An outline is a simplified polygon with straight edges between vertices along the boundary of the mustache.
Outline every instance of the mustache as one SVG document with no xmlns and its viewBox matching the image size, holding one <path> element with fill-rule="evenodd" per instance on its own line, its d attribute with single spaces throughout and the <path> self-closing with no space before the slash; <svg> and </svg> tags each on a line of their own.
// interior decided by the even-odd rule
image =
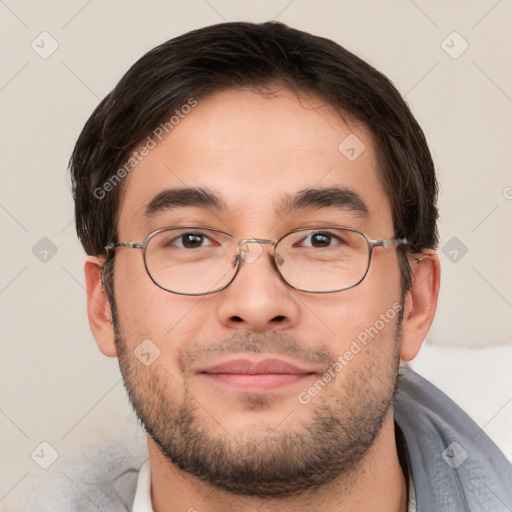
<svg viewBox="0 0 512 512">
<path fill-rule="evenodd" d="M 276 355 L 288 356 L 305 363 L 312 363 L 324 365 L 327 369 L 336 359 L 336 355 L 322 346 L 314 346 L 306 344 L 302 339 L 288 334 L 272 332 L 260 333 L 260 334 L 248 332 L 246 333 L 239 333 L 208 343 L 197 343 L 188 348 L 179 358 L 179 368 L 183 371 L 199 358 L 206 358 L 223 354 L 254 353 L 270 353 Z"/>
</svg>

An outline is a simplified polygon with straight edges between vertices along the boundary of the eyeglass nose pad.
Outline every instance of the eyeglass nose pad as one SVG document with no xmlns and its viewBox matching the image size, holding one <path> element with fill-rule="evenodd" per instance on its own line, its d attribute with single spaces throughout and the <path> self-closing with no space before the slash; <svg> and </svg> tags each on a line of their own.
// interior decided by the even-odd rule
<svg viewBox="0 0 512 512">
<path fill-rule="evenodd" d="M 284 263 L 284 259 L 277 253 L 275 253 L 275 259 L 276 263 L 278 266 L 282 266 Z"/>
<path fill-rule="evenodd" d="M 239 256 L 247 263 L 251 263 L 255 261 L 263 252 L 263 248 L 259 243 L 255 242 L 247 242 L 240 245 L 239 250 Z"/>
</svg>

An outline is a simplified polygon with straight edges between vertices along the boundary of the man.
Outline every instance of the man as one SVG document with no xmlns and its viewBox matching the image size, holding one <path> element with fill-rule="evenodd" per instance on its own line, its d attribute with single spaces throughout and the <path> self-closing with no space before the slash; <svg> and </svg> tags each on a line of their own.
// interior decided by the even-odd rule
<svg viewBox="0 0 512 512">
<path fill-rule="evenodd" d="M 509 463 L 482 431 L 448 398 L 401 363 L 415 358 L 434 318 L 441 274 L 437 254 L 437 184 L 432 160 L 420 127 L 389 80 L 366 63 L 333 42 L 278 24 L 225 23 L 189 33 L 161 45 L 141 58 L 96 109 L 79 138 L 71 159 L 78 236 L 89 256 L 85 265 L 90 326 L 101 352 L 118 360 L 131 403 L 148 436 L 149 459 L 139 471 L 133 510 L 137 512 L 258 510 L 273 511 L 499 511 L 512 509 L 512 475 Z M 113 486 L 110 509 L 116 507 Z"/>
</svg>

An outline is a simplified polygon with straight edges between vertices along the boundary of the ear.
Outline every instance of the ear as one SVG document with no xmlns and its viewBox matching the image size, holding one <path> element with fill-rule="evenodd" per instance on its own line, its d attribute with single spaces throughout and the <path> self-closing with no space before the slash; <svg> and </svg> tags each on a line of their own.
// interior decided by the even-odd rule
<svg viewBox="0 0 512 512">
<path fill-rule="evenodd" d="M 103 261 L 96 257 L 90 256 L 86 260 L 84 269 L 85 273 L 87 297 L 87 309 L 90 328 L 100 350 L 104 355 L 115 358 L 117 354 L 114 339 L 115 339 L 113 326 L 111 323 L 112 316 L 109 302 L 101 280 L 101 268 Z"/>
<path fill-rule="evenodd" d="M 401 359 L 406 362 L 414 359 L 418 353 L 429 331 L 436 311 L 440 282 L 440 263 L 436 251 L 428 250 L 418 256 L 411 264 L 412 272 L 412 287 L 405 297 L 403 327 L 403 335 L 401 349 Z"/>
</svg>

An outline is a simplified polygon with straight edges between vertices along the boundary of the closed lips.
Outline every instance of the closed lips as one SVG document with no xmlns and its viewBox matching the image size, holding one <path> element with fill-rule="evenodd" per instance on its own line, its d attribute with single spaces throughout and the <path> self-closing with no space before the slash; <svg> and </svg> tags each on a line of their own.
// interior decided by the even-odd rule
<svg viewBox="0 0 512 512">
<path fill-rule="evenodd" d="M 237 359 L 218 364 L 201 370 L 199 373 L 215 374 L 246 374 L 250 375 L 267 374 L 310 374 L 315 372 L 304 369 L 298 367 L 282 360 L 274 359 L 267 359 L 257 362 L 252 361 L 245 359 Z"/>
</svg>

